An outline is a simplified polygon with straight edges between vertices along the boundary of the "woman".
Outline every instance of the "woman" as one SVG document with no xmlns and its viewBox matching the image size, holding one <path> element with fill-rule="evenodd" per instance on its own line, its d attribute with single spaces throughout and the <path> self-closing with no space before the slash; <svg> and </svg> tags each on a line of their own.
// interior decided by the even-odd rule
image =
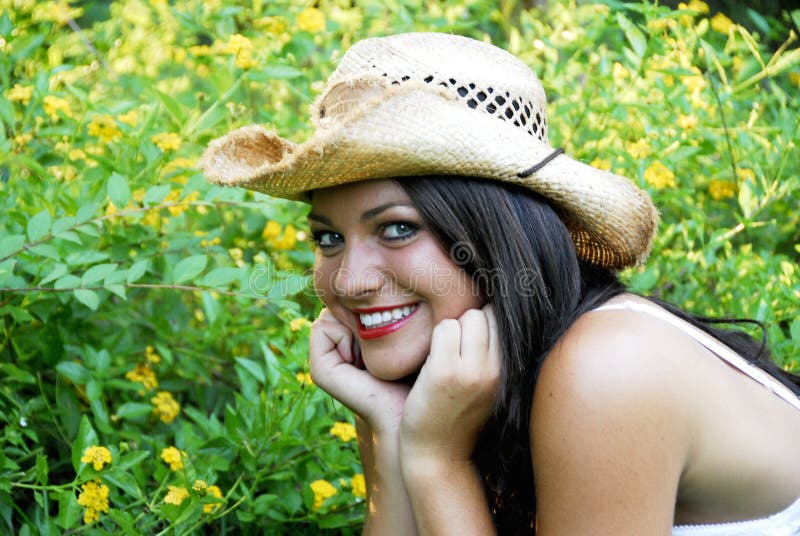
<svg viewBox="0 0 800 536">
<path fill-rule="evenodd" d="M 315 382 L 355 412 L 362 460 L 368 488 L 366 533 L 546 534 L 800 534 L 800 381 L 769 364 L 760 346 L 742 334 L 717 330 L 675 309 L 626 293 L 613 272 L 645 260 L 656 226 L 656 212 L 647 195 L 622 177 L 581 164 L 547 145 L 544 92 L 534 74 L 516 58 L 489 45 L 450 34 L 407 34 L 359 42 L 345 56 L 312 111 L 318 131 L 299 147 L 255 126 L 242 129 L 210 144 L 201 164 L 213 181 L 311 202 L 309 222 L 316 243 L 315 288 L 326 307 L 312 327 L 310 361 Z"/>
</svg>

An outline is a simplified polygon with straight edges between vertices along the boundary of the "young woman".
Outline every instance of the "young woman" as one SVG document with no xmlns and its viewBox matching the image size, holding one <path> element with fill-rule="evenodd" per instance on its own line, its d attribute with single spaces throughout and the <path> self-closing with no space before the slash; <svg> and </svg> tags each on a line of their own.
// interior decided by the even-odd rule
<svg viewBox="0 0 800 536">
<path fill-rule="evenodd" d="M 800 380 L 771 364 L 761 346 L 739 332 L 719 330 L 676 309 L 627 293 L 613 272 L 645 260 L 655 229 L 656 213 L 648 197 L 624 178 L 579 163 L 547 145 L 544 92 L 534 74 L 513 56 L 487 44 L 444 34 L 406 34 L 360 42 L 348 52 L 312 111 L 318 131 L 299 147 L 255 126 L 242 129 L 212 143 L 201 164 L 210 180 L 310 202 L 309 224 L 317 245 L 315 288 L 326 307 L 312 327 L 310 361 L 315 382 L 355 412 L 368 495 L 366 534 L 526 534 L 800 534 Z"/>
</svg>

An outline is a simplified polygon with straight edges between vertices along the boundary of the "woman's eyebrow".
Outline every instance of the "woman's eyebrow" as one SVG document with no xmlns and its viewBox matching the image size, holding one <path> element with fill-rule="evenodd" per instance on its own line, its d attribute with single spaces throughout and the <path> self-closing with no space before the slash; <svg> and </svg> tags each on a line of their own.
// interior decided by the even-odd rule
<svg viewBox="0 0 800 536">
<path fill-rule="evenodd" d="M 390 208 L 398 206 L 409 207 L 414 207 L 414 204 L 403 202 L 390 202 L 378 206 L 368 210 L 363 213 L 360 218 L 362 222 L 375 217 L 379 214 Z M 314 213 L 309 213 L 307 217 L 308 220 L 312 220 L 326 225 L 333 226 L 333 225 L 330 219 L 322 215 Z"/>
</svg>

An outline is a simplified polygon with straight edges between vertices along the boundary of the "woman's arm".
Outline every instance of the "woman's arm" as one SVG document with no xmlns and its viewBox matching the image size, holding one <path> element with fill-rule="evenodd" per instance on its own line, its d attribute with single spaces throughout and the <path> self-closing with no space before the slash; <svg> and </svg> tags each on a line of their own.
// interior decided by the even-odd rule
<svg viewBox="0 0 800 536">
<path fill-rule="evenodd" d="M 480 477 L 471 460 L 478 434 L 488 418 L 494 405 L 499 379 L 500 363 L 496 328 L 491 308 L 487 307 L 482 310 L 469 310 L 457 320 L 444 320 L 434 328 L 430 354 L 406 400 L 400 436 L 402 474 L 411 502 L 420 534 L 489 535 L 495 531 Z"/>
<path fill-rule="evenodd" d="M 545 536 L 566 534 L 667 535 L 671 532 L 679 480 L 689 458 L 693 436 L 690 399 L 679 360 L 669 353 L 672 345 L 660 340 L 658 331 L 646 323 L 629 321 L 623 314 L 607 314 L 581 318 L 547 357 L 537 380 L 531 417 L 531 443 L 537 502 L 538 534 Z"/>
<path fill-rule="evenodd" d="M 401 475 L 397 437 L 392 440 L 376 437 L 367 423 L 359 417 L 355 416 L 359 450 L 367 488 L 367 507 L 363 535 L 415 535 L 417 531 L 411 506 Z"/>
</svg>

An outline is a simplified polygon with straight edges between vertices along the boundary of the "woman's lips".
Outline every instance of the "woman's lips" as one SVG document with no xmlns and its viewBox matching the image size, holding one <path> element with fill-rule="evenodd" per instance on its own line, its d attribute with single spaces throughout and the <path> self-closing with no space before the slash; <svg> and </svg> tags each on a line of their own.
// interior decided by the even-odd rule
<svg viewBox="0 0 800 536">
<path fill-rule="evenodd" d="M 370 328 L 366 327 L 361 321 L 359 312 L 356 312 L 357 318 L 359 338 L 364 339 L 372 339 L 384 336 L 398 330 L 414 316 L 419 308 L 419 303 L 411 305 L 412 309 L 408 315 L 380 327 Z M 360 310 L 360 312 L 377 312 L 382 309 L 371 309 L 369 310 Z M 382 310 L 389 310 L 394 308 L 385 308 Z"/>
</svg>

